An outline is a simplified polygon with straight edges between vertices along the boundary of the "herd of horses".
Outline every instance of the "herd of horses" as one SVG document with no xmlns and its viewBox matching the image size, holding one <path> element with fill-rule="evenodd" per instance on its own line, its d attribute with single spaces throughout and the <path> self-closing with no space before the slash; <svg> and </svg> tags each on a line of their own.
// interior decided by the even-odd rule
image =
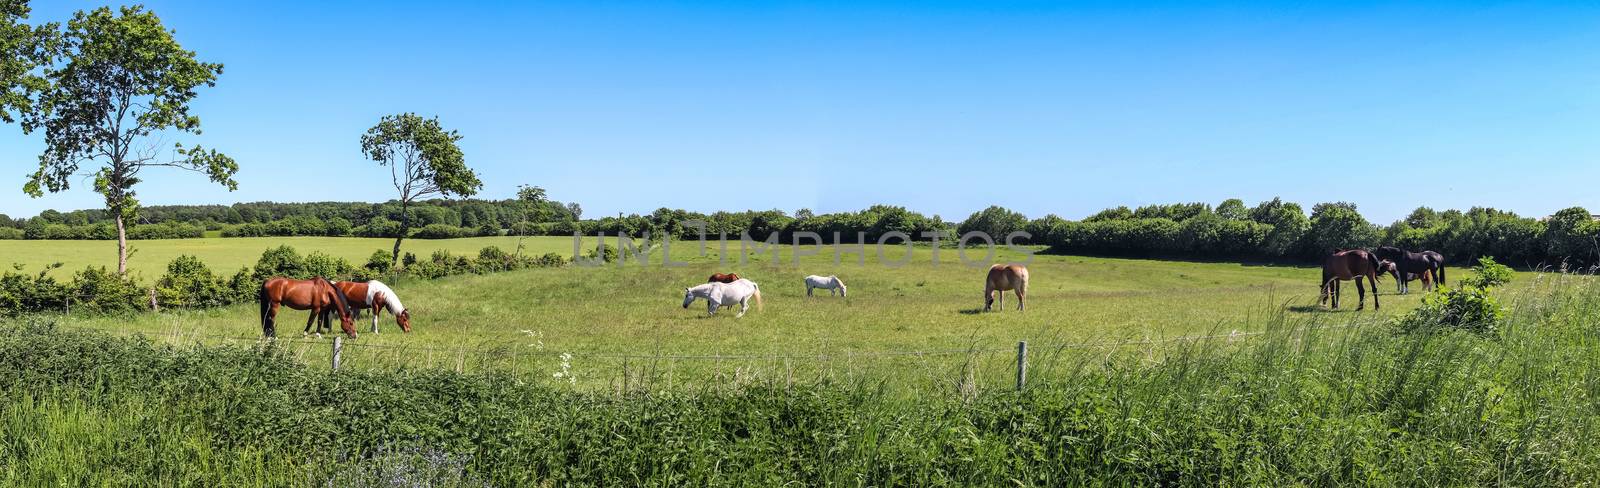
<svg viewBox="0 0 1600 488">
<path fill-rule="evenodd" d="M 1414 279 L 1421 279 L 1425 290 L 1443 282 L 1445 278 L 1445 260 L 1442 254 L 1432 251 L 1414 252 L 1390 246 L 1385 246 L 1372 249 L 1337 249 L 1324 260 L 1320 285 L 1319 304 L 1332 302 L 1332 308 L 1338 308 L 1340 300 L 1340 281 L 1355 281 L 1358 293 L 1358 310 L 1364 308 L 1366 292 L 1362 282 L 1363 277 L 1372 286 L 1374 308 L 1381 308 L 1378 297 L 1377 278 L 1384 274 L 1388 274 L 1395 278 L 1399 294 L 1409 293 L 1409 282 Z"/>
<path fill-rule="evenodd" d="M 748 310 L 752 300 L 759 309 L 762 305 L 759 285 L 734 273 L 713 273 L 704 284 L 685 288 L 682 307 L 687 308 L 697 299 L 707 300 L 708 315 L 715 315 L 719 308 L 740 305 L 740 310 L 735 317 L 742 317 Z M 989 269 L 985 281 L 984 298 L 985 302 L 984 311 L 990 311 L 998 293 L 1002 308 L 1004 291 L 1013 291 L 1017 298 L 1017 310 L 1023 310 L 1029 275 L 1026 267 L 1015 264 L 995 264 Z M 847 288 L 843 281 L 836 276 L 809 275 L 803 279 L 807 297 L 812 297 L 816 289 L 828 289 L 831 296 L 847 297 Z"/>
<path fill-rule="evenodd" d="M 410 314 L 393 290 L 380 281 L 354 282 L 337 282 L 321 277 L 304 280 L 276 277 L 264 281 L 259 292 L 260 315 L 264 336 L 276 336 L 276 317 L 281 306 L 310 311 L 304 333 L 332 331 L 331 316 L 338 315 L 343 333 L 354 339 L 357 335 L 355 324 L 361 310 L 372 309 L 371 332 L 378 333 L 378 316 L 387 309 L 403 331 L 410 332 Z M 1380 308 L 1376 279 L 1384 273 L 1395 277 L 1399 293 L 1408 293 L 1410 280 L 1421 279 L 1425 290 L 1445 280 L 1444 256 L 1434 251 L 1414 252 L 1387 246 L 1372 249 L 1337 249 L 1323 261 L 1318 304 L 1332 303 L 1332 308 L 1339 308 L 1341 281 L 1355 281 L 1358 294 L 1358 310 L 1364 308 L 1367 284 L 1371 285 L 1374 308 Z M 682 307 L 687 308 L 697 299 L 707 300 L 708 315 L 714 315 L 721 308 L 739 305 L 736 317 L 743 317 L 753 301 L 759 309 L 762 305 L 760 288 L 757 283 L 733 273 L 715 273 L 703 284 L 685 288 Z M 993 264 L 985 277 L 983 311 L 991 311 L 997 299 L 1004 310 L 1004 292 L 1015 292 L 1018 311 L 1023 310 L 1029 279 L 1029 269 L 1019 264 Z M 847 286 L 838 276 L 808 275 L 803 280 L 809 298 L 816 289 L 827 289 L 831 295 L 847 297 Z"/>
</svg>

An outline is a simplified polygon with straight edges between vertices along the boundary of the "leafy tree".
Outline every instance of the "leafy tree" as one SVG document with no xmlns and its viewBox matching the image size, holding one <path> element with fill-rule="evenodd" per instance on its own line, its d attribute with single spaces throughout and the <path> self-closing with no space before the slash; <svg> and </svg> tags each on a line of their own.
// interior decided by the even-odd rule
<svg viewBox="0 0 1600 488">
<path fill-rule="evenodd" d="M 1246 220 L 1250 218 L 1250 213 L 1243 203 L 1241 199 L 1227 199 L 1219 204 L 1214 211 L 1219 217 L 1229 220 Z"/>
<path fill-rule="evenodd" d="M 572 221 L 581 220 L 582 210 L 581 206 L 576 202 L 571 202 L 566 205 L 567 210 L 571 215 Z"/>
<path fill-rule="evenodd" d="M 1107 208 L 1082 220 L 1085 222 L 1094 222 L 1112 220 L 1123 220 L 1130 219 L 1134 217 L 1133 211 L 1125 206 L 1121 206 L 1114 208 Z"/>
<path fill-rule="evenodd" d="M 392 260 L 398 262 L 402 242 L 411 228 L 410 207 L 414 201 L 429 196 L 471 196 L 483 187 L 476 174 L 466 166 L 462 152 L 457 144 L 461 137 L 456 131 L 446 131 L 437 118 L 427 119 L 411 113 L 384 117 L 361 138 L 362 151 L 372 160 L 391 169 L 392 181 L 399 194 L 401 209 L 400 229 L 391 254 Z"/>
<path fill-rule="evenodd" d="M 24 115 L 24 130 L 44 129 L 46 146 L 39 167 L 23 188 L 32 197 L 68 189 L 70 180 L 85 163 L 103 165 L 94 172 L 94 187 L 115 219 L 118 239 L 118 274 L 127 272 L 127 222 L 136 217 L 139 206 L 134 189 L 143 170 L 154 167 L 178 168 L 203 174 L 232 191 L 238 187 L 233 177 L 239 168 L 233 159 L 214 150 L 177 143 L 166 157 L 152 137 L 175 133 L 200 134 L 200 120 L 188 110 L 199 86 L 214 86 L 223 65 L 198 61 L 194 52 L 183 49 L 155 14 L 138 7 L 122 7 L 117 13 L 104 6 L 90 12 L 77 11 L 61 36 L 59 61 L 43 71 L 47 84 L 32 112 Z"/>
<path fill-rule="evenodd" d="M 973 213 L 958 226 L 957 233 L 964 234 L 974 231 L 984 232 L 997 242 L 1002 242 L 1010 232 L 1024 230 L 1027 225 L 1028 221 L 1023 214 L 998 206 L 991 206 L 981 211 Z"/>
<path fill-rule="evenodd" d="M 1314 206 L 1310 221 L 1310 227 L 1304 238 L 1302 250 L 1308 258 L 1320 257 L 1337 248 L 1371 247 L 1379 241 L 1379 234 L 1377 228 L 1364 219 L 1358 212 L 1355 204 L 1344 202 L 1320 203 Z"/>
<path fill-rule="evenodd" d="M 526 225 L 538 217 L 532 214 L 539 209 L 541 204 L 547 201 L 546 191 L 540 187 L 527 185 L 518 185 L 518 199 L 523 215 L 522 222 Z M 527 236 L 527 230 L 529 226 L 525 225 L 518 229 L 518 241 L 515 254 L 519 259 L 524 246 L 524 242 Z"/>
<path fill-rule="evenodd" d="M 807 208 L 802 208 L 795 211 L 794 218 L 798 220 L 813 218 L 815 215 L 811 209 Z"/>
<path fill-rule="evenodd" d="M 0 121 L 14 123 L 21 119 L 17 116 L 31 113 L 33 109 L 33 95 L 43 91 L 48 87 L 48 81 L 36 71 L 50 62 L 50 52 L 58 26 L 54 24 L 32 27 L 21 22 L 29 17 L 30 9 L 27 0 L 0 0 Z"/>
<path fill-rule="evenodd" d="M 1589 211 L 1582 207 L 1571 207 L 1557 212 L 1547 219 L 1545 237 L 1546 253 L 1552 258 L 1567 259 L 1574 264 L 1588 264 L 1593 262 L 1600 245 L 1595 240 L 1598 227 Z"/>
<path fill-rule="evenodd" d="M 1293 252 L 1310 228 L 1310 222 L 1299 205 L 1291 202 L 1283 202 L 1279 197 L 1272 200 L 1262 202 L 1250 210 L 1249 218 L 1253 221 L 1271 226 L 1270 232 L 1265 236 L 1259 247 L 1269 256 L 1285 256 Z"/>
<path fill-rule="evenodd" d="M 1427 228 L 1432 227 L 1441 223 L 1441 218 L 1439 214 L 1429 207 L 1423 206 L 1414 210 L 1405 218 L 1404 222 L 1411 228 Z"/>
</svg>

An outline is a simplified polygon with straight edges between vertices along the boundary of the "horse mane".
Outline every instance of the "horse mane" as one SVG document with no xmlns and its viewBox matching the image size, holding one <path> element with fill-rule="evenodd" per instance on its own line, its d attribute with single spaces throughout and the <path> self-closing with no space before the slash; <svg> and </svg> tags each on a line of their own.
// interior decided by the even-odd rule
<svg viewBox="0 0 1600 488">
<path fill-rule="evenodd" d="M 353 316 L 353 311 L 343 292 L 333 285 L 333 282 L 321 276 L 315 278 L 325 283 L 326 283 L 332 291 L 332 293 L 341 310 L 344 317 L 349 317 Z"/>
</svg>

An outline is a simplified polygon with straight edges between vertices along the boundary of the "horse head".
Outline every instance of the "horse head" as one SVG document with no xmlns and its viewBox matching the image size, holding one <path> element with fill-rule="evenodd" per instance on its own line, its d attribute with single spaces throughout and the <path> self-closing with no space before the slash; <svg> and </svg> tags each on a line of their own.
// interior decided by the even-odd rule
<svg viewBox="0 0 1600 488">
<path fill-rule="evenodd" d="M 395 316 L 398 324 L 404 332 L 409 333 L 411 330 L 409 309 L 403 309 L 400 313 Z"/>
<path fill-rule="evenodd" d="M 685 293 L 683 302 L 682 307 L 686 309 L 693 302 L 694 298 L 693 293 L 691 288 L 686 287 L 684 291 Z"/>
<path fill-rule="evenodd" d="M 326 286 L 329 294 L 333 296 L 340 317 L 342 329 L 346 331 L 351 338 L 355 338 L 354 325 L 354 312 L 342 291 L 337 287 L 333 285 L 331 281 L 321 277 L 315 278 Z"/>
</svg>

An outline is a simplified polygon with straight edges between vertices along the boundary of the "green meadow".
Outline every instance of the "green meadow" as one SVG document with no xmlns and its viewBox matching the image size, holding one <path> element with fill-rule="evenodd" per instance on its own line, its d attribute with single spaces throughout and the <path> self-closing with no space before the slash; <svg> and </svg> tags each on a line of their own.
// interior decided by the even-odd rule
<svg viewBox="0 0 1600 488">
<path fill-rule="evenodd" d="M 358 321 L 359 338 L 348 342 L 341 359 L 349 368 L 413 367 L 504 371 L 545 379 L 562 370 L 587 386 L 611 386 L 643 374 L 678 384 L 726 376 L 746 379 L 777 376 L 882 375 L 919 390 L 971 375 L 988 384 L 1002 384 L 1013 367 L 1016 343 L 1027 340 L 1037 355 L 1062 348 L 1138 352 L 1181 338 L 1259 333 L 1274 315 L 1291 314 L 1330 324 L 1374 323 L 1418 305 L 1422 292 L 1397 297 L 1392 279 L 1379 281 L 1383 309 L 1355 312 L 1356 289 L 1346 282 L 1344 307 L 1336 312 L 1315 306 L 1319 270 L 1311 267 L 1046 255 L 1031 256 L 1027 310 L 1016 312 L 1014 295 L 1006 294 L 1003 310 L 981 313 L 985 263 L 1029 259 L 1023 254 L 1002 250 L 986 260 L 983 250 L 968 249 L 966 263 L 956 248 L 888 246 L 880 257 L 877 248 L 814 246 L 777 248 L 776 252 L 740 252 L 739 243 L 709 243 L 702 255 L 699 243 L 678 241 L 623 262 L 392 283 L 414 316 L 414 332 L 402 335 L 386 315 L 379 335 L 368 333 L 367 321 Z M 255 304 L 207 310 L 167 310 L 159 314 L 66 317 L 63 324 L 147 336 L 170 343 L 248 343 L 262 336 Z M 158 258 L 192 253 L 225 270 L 246 265 L 266 247 L 285 244 L 355 260 L 390 242 L 379 239 L 285 238 L 281 239 L 201 239 L 142 242 L 137 269 L 153 280 Z M 711 272 L 734 272 L 760 283 L 764 303 L 740 319 L 728 308 L 709 318 L 703 300 L 681 308 L 684 288 L 702 283 Z M 306 363 L 326 368 L 331 338 L 301 336 L 307 312 L 284 311 L 278 327 L 280 337 Z M 406 242 L 410 253 L 439 249 L 469 254 L 486 245 L 515 248 L 515 237 Z M 850 295 L 805 297 L 803 276 L 835 274 L 846 282 Z M 528 238 L 527 252 L 572 254 L 571 238 Z M 101 263 L 85 258 L 65 268 Z M 58 258 L 35 256 L 32 265 Z M 59 243 L 22 243 L 45 248 Z"/>
</svg>

